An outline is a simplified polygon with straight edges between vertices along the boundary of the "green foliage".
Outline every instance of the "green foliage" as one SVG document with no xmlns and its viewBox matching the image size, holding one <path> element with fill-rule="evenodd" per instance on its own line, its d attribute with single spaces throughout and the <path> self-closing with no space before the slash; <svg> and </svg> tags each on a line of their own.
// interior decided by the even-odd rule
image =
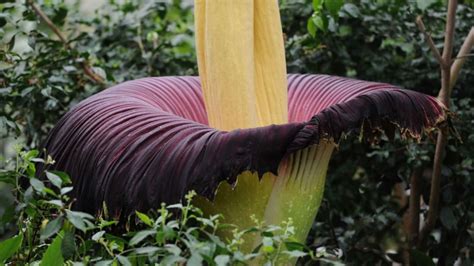
<svg viewBox="0 0 474 266">
<path fill-rule="evenodd" d="M 10 161 L 9 168 L 0 170 L 0 264 L 5 259 L 12 262 L 40 261 L 56 238 L 60 239 L 61 254 L 65 261 L 128 265 L 140 260 L 152 262 L 164 258 L 169 262 L 186 259 L 203 260 L 210 264 L 223 265 L 251 259 L 255 254 L 244 254 L 237 249 L 243 233 L 258 233 L 262 235 L 262 245 L 256 253 L 270 261 L 284 251 L 285 255 L 297 257 L 307 254 L 300 262 L 320 257 L 320 261 L 342 258 L 346 264 L 388 264 L 400 260 L 405 241 L 400 229 L 401 217 L 405 210 L 393 196 L 395 186 L 407 191 L 411 170 L 415 167 L 423 168 L 422 189 L 424 203 L 429 201 L 431 165 L 434 145 L 428 138 L 419 145 L 398 141 L 393 145 L 383 138 L 380 144 L 368 147 L 354 138 L 343 141 L 331 162 L 324 200 L 307 243 L 308 247 L 291 241 L 285 234 L 286 227 L 277 230 L 259 225 L 247 232 L 236 232 L 235 239 L 221 239 L 211 232 L 225 226 L 218 223 L 219 217 L 201 217 L 198 210 L 191 206 L 187 210 L 189 219 L 185 221 L 176 215 L 175 209 L 188 208 L 186 204 L 150 213 L 136 213 L 137 226 L 124 235 L 114 233 L 115 221 L 109 217 L 94 218 L 70 209 L 71 200 L 67 195 L 72 189 L 66 173 L 48 172 L 41 178 L 35 178 L 36 163 L 53 163 L 51 158 L 37 159 L 39 152 L 18 150 L 18 158 Z M 59 1 L 37 1 L 46 13 L 67 37 L 70 48 L 66 48 L 22 1 L 0 3 L 0 133 L 24 138 L 27 147 L 39 147 L 46 134 L 64 113 L 85 97 L 121 81 L 148 76 L 197 74 L 194 52 L 192 8 L 181 1 L 151 1 L 148 6 L 139 1 L 111 1 L 90 18 L 85 18 L 76 8 Z M 281 5 L 289 73 L 325 73 L 391 83 L 436 96 L 440 84 L 438 66 L 415 23 L 416 16 L 421 14 L 437 46 L 441 48 L 444 31 L 445 0 L 359 0 L 343 1 L 321 0 L 283 0 Z M 472 265 L 468 255 L 474 253 L 472 226 L 474 219 L 473 207 L 474 173 L 474 74 L 474 61 L 468 58 L 455 88 L 452 109 L 456 114 L 454 122 L 463 143 L 452 137 L 449 141 L 442 171 L 442 192 L 440 218 L 424 249 L 429 252 L 413 251 L 420 264 L 437 257 L 439 264 L 451 265 L 457 260 L 466 265 Z M 458 48 L 474 21 L 473 1 L 460 1 L 457 13 L 455 52 Z M 106 80 L 104 85 L 97 84 L 84 74 L 84 61 Z"/>
<path fill-rule="evenodd" d="M 46 135 L 56 122 L 69 108 L 82 99 L 110 85 L 127 80 L 150 76 L 183 75 L 196 74 L 196 68 L 192 28 L 193 18 L 191 7 L 179 1 L 151 1 L 146 5 L 135 2 L 120 4 L 113 1 L 103 7 L 91 18 L 84 18 L 83 14 L 69 7 L 62 1 L 45 1 L 42 7 L 46 13 L 60 29 L 68 40 L 67 47 L 43 24 L 30 8 L 19 1 L 0 4 L 1 18 L 4 24 L 0 33 L 0 106 L 0 124 L 10 132 L 15 132 L 26 139 L 26 144 L 32 147 L 39 147 Z M 95 72 L 105 80 L 105 84 L 98 84 L 84 74 L 84 64 L 90 65 Z"/>
<path fill-rule="evenodd" d="M 20 248 L 23 240 L 23 236 L 22 235 L 18 235 L 16 236 L 11 238 L 4 241 L 0 243 L 0 261 L 1 263 L 5 263 L 5 261 L 14 255 Z"/>
<path fill-rule="evenodd" d="M 422 11 L 414 1 L 391 0 L 377 1 L 366 0 L 346 1 L 339 10 L 337 19 L 332 17 L 325 6 L 321 4 L 319 9 L 313 10 L 312 1 L 306 0 L 288 2 L 282 6 L 282 15 L 284 31 L 287 37 L 287 60 L 289 73 L 325 73 L 336 75 L 354 77 L 361 79 L 385 82 L 399 85 L 406 88 L 421 91 L 428 94 L 436 95 L 440 86 L 439 67 L 415 23 L 416 15 L 423 15 L 425 23 L 436 44 L 441 48 L 443 43 L 446 8 L 443 1 L 437 1 Z M 474 6 L 460 4 L 456 15 L 457 20 L 455 36 L 455 55 L 464 38 L 472 27 L 474 19 Z M 454 91 L 455 97 L 474 97 L 470 84 L 474 84 L 474 77 L 468 74 L 474 67 L 474 60 L 467 60 Z M 314 21 L 317 16 L 324 22 L 325 29 L 318 29 L 314 38 L 307 30 L 307 20 Z"/>
<path fill-rule="evenodd" d="M 442 47 L 446 12 L 445 1 L 405 1 L 395 0 L 373 1 L 364 0 L 346 1 L 339 10 L 337 18 L 332 17 L 322 1 L 301 0 L 284 2 L 282 13 L 283 24 L 287 39 L 287 60 L 290 73 L 325 73 L 395 84 L 436 96 L 440 86 L 439 67 L 415 23 L 416 15 L 423 15 L 425 23 L 438 47 Z M 307 243 L 315 247 L 320 245 L 342 248 L 348 263 L 388 264 L 394 261 L 401 262 L 406 239 L 402 233 L 401 219 L 406 210 L 393 195 L 396 186 L 409 193 L 410 173 L 414 167 L 422 167 L 422 193 L 424 202 L 429 203 L 430 181 L 434 144 L 429 138 L 418 144 L 397 141 L 392 143 L 383 138 L 380 144 L 368 147 L 352 137 L 341 143 L 330 164 L 324 200 Z M 442 190 L 440 218 L 427 244 L 428 258 L 437 258 L 440 264 L 451 265 L 457 260 L 468 265 L 473 264 L 462 250 L 474 251 L 473 238 L 470 226 L 474 220 L 474 214 L 471 210 L 474 199 L 468 192 L 474 189 L 474 168 L 472 163 L 474 151 L 473 74 L 474 60 L 467 59 L 454 90 L 451 109 L 457 113 L 453 121 L 462 142 L 455 137 L 450 138 L 442 170 Z M 474 19 L 472 1 L 461 1 L 456 14 L 455 55 L 472 26 Z M 315 21 L 315 16 L 329 22 L 326 29 L 317 28 L 315 33 L 307 32 L 308 19 Z M 426 216 L 426 209 L 422 209 L 422 214 Z"/>
<path fill-rule="evenodd" d="M 36 263 L 40 265 L 51 265 L 74 264 L 87 265 L 92 263 L 103 265 L 139 265 L 159 263 L 166 265 L 177 263 L 187 263 L 193 265 L 231 265 L 240 264 L 244 265 L 255 262 L 277 264 L 304 257 L 313 261 L 330 261 L 335 260 L 326 253 L 310 250 L 304 245 L 294 241 L 294 228 L 290 219 L 283 227 L 263 225 L 260 221 L 255 221 L 255 226 L 238 232 L 234 226 L 220 223 L 221 217 L 217 215 L 209 217 L 204 216 L 201 210 L 190 204 L 196 193 L 190 192 L 186 197 L 185 202 L 166 206 L 162 204 L 160 210 L 152 210 L 148 213 L 137 212 L 125 225 L 107 217 L 106 212 L 97 217 L 71 209 L 72 202 L 68 195 L 71 190 L 69 177 L 63 172 L 46 172 L 42 175 L 31 168 L 36 164 L 51 164 L 55 162 L 50 158 L 37 158 L 38 152 L 33 150 L 29 152 L 20 152 L 16 162 L 11 162 L 12 169 L 3 171 L 0 176 L 4 180 L 16 185 L 12 191 L 18 203 L 10 220 L 19 234 L 0 243 L 0 262 L 17 264 Z M 257 234 L 261 240 L 252 252 L 242 252 L 242 247 L 246 234 Z M 233 237 L 229 239 L 220 238 L 218 233 L 223 230 L 232 230 Z"/>
</svg>

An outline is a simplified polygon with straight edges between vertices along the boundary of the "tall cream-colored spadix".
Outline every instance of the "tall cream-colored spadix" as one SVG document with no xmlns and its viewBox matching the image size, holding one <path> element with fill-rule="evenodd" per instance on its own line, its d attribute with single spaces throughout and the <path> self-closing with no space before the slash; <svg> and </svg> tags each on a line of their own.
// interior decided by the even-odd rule
<svg viewBox="0 0 474 266">
<path fill-rule="evenodd" d="M 230 130 L 238 128 L 245 128 L 275 124 L 281 124 L 287 122 L 287 89 L 284 44 L 277 0 L 195 0 L 196 40 L 199 71 L 205 99 L 209 122 L 211 126 L 224 130 Z"/>
</svg>

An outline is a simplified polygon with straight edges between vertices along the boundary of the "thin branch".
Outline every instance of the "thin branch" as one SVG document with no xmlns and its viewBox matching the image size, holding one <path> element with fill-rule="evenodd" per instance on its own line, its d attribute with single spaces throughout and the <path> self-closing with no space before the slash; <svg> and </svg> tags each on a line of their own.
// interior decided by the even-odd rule
<svg viewBox="0 0 474 266">
<path fill-rule="evenodd" d="M 426 30 L 426 28 L 422 19 L 422 17 L 421 15 L 416 17 L 416 25 L 417 23 L 419 29 L 423 34 L 427 43 L 435 58 L 438 62 L 440 65 L 444 66 L 445 64 L 439 51 L 436 47 L 433 40 L 431 36 Z"/>
<path fill-rule="evenodd" d="M 408 244 L 410 248 L 414 246 L 418 242 L 419 226 L 420 205 L 421 185 L 421 176 L 423 172 L 423 168 L 419 167 L 414 169 L 411 175 L 410 180 L 410 192 L 409 203 L 408 218 L 409 216 L 408 225 Z"/>
<path fill-rule="evenodd" d="M 68 49 L 69 47 L 69 46 L 66 38 L 59 29 L 59 28 L 54 25 L 54 24 L 49 18 L 32 0 L 28 0 L 27 2 L 35 12 L 43 21 L 56 35 L 63 43 Z"/>
<path fill-rule="evenodd" d="M 449 94 L 451 94 L 453 88 L 457 80 L 460 71 L 468 56 L 473 54 L 469 54 L 469 53 L 474 46 L 474 27 L 472 27 L 470 31 L 466 37 L 460 50 L 457 55 L 453 64 L 451 68 L 450 86 L 449 90 L 450 90 Z"/>
<path fill-rule="evenodd" d="M 454 65 L 454 61 L 461 59 L 465 59 L 470 57 L 474 57 L 474 53 L 470 53 L 465 55 L 455 57 L 454 59 L 453 57 L 453 63 Z M 452 74 L 451 75 L 452 77 Z"/>
<path fill-rule="evenodd" d="M 424 225 L 419 234 L 418 245 L 421 245 L 435 226 L 439 211 L 440 192 L 441 174 L 442 162 L 444 155 L 445 147 L 447 143 L 448 129 L 442 127 L 439 131 L 437 141 L 433 165 L 430 196 L 428 214 L 425 225 Z M 448 5 L 448 10 L 446 23 L 445 38 L 442 59 L 443 64 L 440 64 L 441 72 L 441 87 L 438 98 L 447 108 L 449 108 L 451 72 L 452 56 L 453 40 L 454 36 L 455 16 L 457 5 L 457 0 L 449 0 Z"/>
<path fill-rule="evenodd" d="M 27 0 L 27 3 L 48 27 L 51 29 L 64 45 L 67 49 L 72 49 L 63 33 L 60 30 L 49 18 L 41 9 L 40 7 L 31 0 Z M 87 62 L 88 61 L 84 61 L 84 63 L 82 63 L 82 67 L 85 74 L 95 82 L 99 84 L 103 84 L 104 82 L 103 78 L 95 73 L 93 69 Z"/>
<path fill-rule="evenodd" d="M 457 6 L 457 0 L 449 0 L 448 5 L 448 11 L 446 24 L 445 37 L 442 57 L 446 64 L 450 64 L 445 66 L 446 68 L 451 67 L 451 61 L 453 50 L 453 44 L 455 24 L 455 18 Z"/>
</svg>

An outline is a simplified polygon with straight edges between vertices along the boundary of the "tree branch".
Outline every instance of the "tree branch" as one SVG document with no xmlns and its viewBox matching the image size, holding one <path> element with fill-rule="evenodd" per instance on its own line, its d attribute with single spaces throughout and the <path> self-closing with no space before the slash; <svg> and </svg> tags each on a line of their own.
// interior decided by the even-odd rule
<svg viewBox="0 0 474 266">
<path fill-rule="evenodd" d="M 447 128 L 441 128 L 439 131 L 437 141 L 433 165 L 433 171 L 432 175 L 430 196 L 428 214 L 425 224 L 421 230 L 419 236 L 418 244 L 421 245 L 434 227 L 439 214 L 440 189 L 442 161 L 447 141 L 448 132 Z M 442 57 L 442 62 L 445 64 L 440 64 L 441 72 L 441 88 L 438 97 L 438 99 L 449 109 L 450 90 L 452 55 L 455 20 L 455 16 L 457 5 L 457 0 L 449 0 L 448 5 L 448 10 L 446 24 L 444 45 Z"/>
<path fill-rule="evenodd" d="M 426 30 L 424 23 L 422 19 L 422 17 L 421 15 L 416 17 L 416 25 L 417 23 L 419 29 L 423 34 L 427 43 L 435 58 L 438 62 L 440 65 L 444 66 L 445 64 L 438 49 L 437 49 L 431 36 Z"/>
<path fill-rule="evenodd" d="M 60 40 L 64 45 L 67 49 L 72 49 L 68 42 L 66 38 L 60 30 L 49 18 L 41 9 L 38 5 L 37 5 L 31 0 L 27 0 L 27 3 L 47 26 L 49 27 Z M 104 82 L 103 78 L 95 73 L 92 68 L 87 62 L 87 61 L 82 62 L 82 67 L 85 74 L 95 82 L 99 84 L 103 84 Z"/>
<path fill-rule="evenodd" d="M 449 91 L 450 89 L 449 95 L 451 95 L 454 86 L 457 80 L 459 73 L 469 54 L 469 53 L 474 46 L 474 27 L 472 27 L 470 31 L 466 37 L 461 48 L 456 57 L 456 59 L 453 64 L 451 68 L 450 86 Z"/>
<path fill-rule="evenodd" d="M 408 231 L 408 244 L 410 248 L 414 246 L 418 242 L 419 226 L 420 205 L 421 185 L 421 176 L 423 172 L 423 168 L 418 167 L 413 170 L 410 179 L 410 186 L 409 207 L 408 216 L 409 218 L 407 227 Z"/>
</svg>

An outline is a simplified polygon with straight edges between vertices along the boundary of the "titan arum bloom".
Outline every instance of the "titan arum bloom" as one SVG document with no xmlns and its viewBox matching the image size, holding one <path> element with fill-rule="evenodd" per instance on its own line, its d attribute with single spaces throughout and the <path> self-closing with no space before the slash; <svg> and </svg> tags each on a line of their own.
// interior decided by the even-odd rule
<svg viewBox="0 0 474 266">
<path fill-rule="evenodd" d="M 305 240 L 321 202 L 328 163 L 336 143 L 343 134 L 357 131 L 370 140 L 378 137 L 383 130 L 391 137 L 397 128 L 403 136 L 419 139 L 424 131 L 431 130 L 445 119 L 444 109 L 435 98 L 411 91 L 403 90 L 391 85 L 323 75 L 286 75 L 284 48 L 277 0 L 196 0 L 196 41 L 200 77 L 176 77 L 146 78 L 123 83 L 101 92 L 81 102 L 64 116 L 50 134 L 45 146 L 56 161 L 55 168 L 71 173 L 74 185 L 75 209 L 92 213 L 100 211 L 104 201 L 110 213 L 123 218 L 137 210 L 143 211 L 159 207 L 162 202 L 173 203 L 180 201 L 188 191 L 194 190 L 202 197 L 197 202 L 207 213 L 223 213 L 226 221 L 244 227 L 253 224 L 251 216 L 270 224 L 278 224 L 291 218 L 295 224 L 297 240 Z"/>
</svg>

